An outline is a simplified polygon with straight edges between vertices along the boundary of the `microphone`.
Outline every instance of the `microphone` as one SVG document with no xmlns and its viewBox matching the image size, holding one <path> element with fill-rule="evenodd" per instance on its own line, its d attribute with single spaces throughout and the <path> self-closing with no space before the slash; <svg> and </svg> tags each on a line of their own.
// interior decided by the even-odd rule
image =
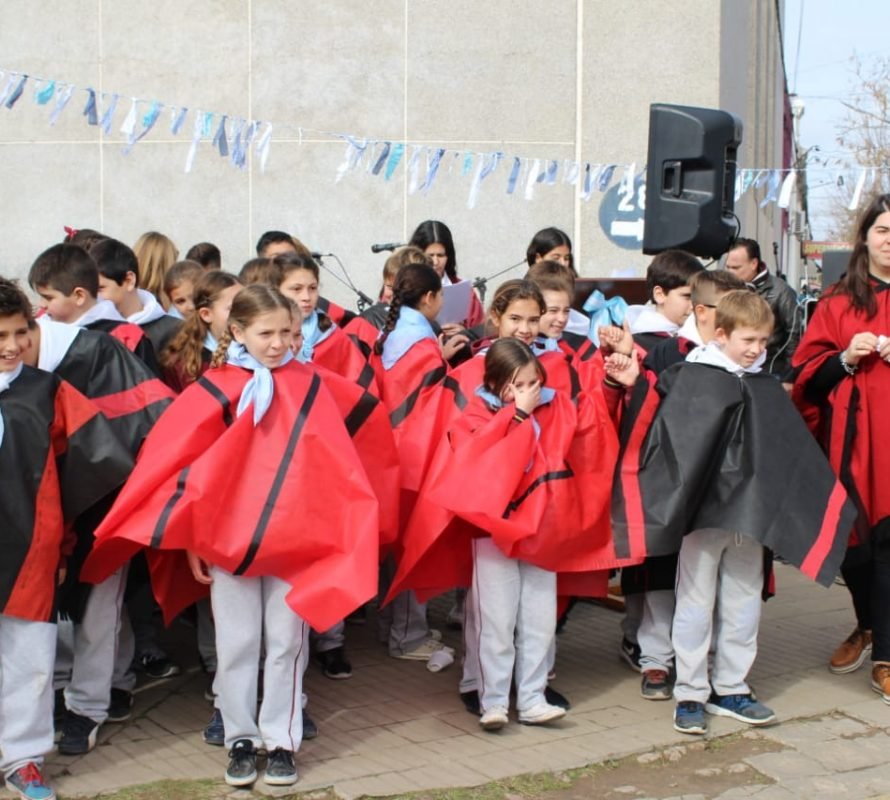
<svg viewBox="0 0 890 800">
<path fill-rule="evenodd" d="M 329 253 L 324 253 L 312 251 L 310 254 L 313 259 L 318 259 L 330 256 L 333 254 Z"/>
<path fill-rule="evenodd" d="M 385 251 L 393 251 L 401 247 L 405 246 L 405 243 L 380 243 L 371 245 L 371 253 L 379 253 Z"/>
</svg>

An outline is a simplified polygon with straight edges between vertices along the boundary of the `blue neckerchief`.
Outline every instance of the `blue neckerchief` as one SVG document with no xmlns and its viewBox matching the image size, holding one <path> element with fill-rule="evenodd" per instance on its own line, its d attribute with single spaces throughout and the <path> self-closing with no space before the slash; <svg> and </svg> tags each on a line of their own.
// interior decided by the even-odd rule
<svg viewBox="0 0 890 800">
<path fill-rule="evenodd" d="M 211 331 L 207 330 L 203 344 L 203 347 L 209 351 L 211 355 L 215 353 L 218 347 L 218 341 L 214 336 Z"/>
<path fill-rule="evenodd" d="M 180 312 L 176 306 L 171 305 L 167 312 L 167 315 L 179 320 L 183 320 L 185 319 L 181 312 Z"/>
<path fill-rule="evenodd" d="M 311 314 L 304 317 L 301 328 L 303 337 L 303 342 L 299 356 L 299 360 L 303 363 L 308 363 L 312 361 L 315 346 L 316 346 L 332 335 L 336 326 L 332 323 L 331 327 L 325 332 L 321 331 L 319 325 L 319 313 L 316 308 Z"/>
<path fill-rule="evenodd" d="M 556 352 L 560 350 L 559 345 L 559 339 L 555 338 L 551 338 L 544 336 L 538 336 L 533 342 L 531 348 L 536 355 L 540 355 L 549 352 Z"/>
<path fill-rule="evenodd" d="M 274 383 L 270 369 L 264 366 L 251 355 L 243 345 L 233 341 L 228 347 L 226 363 L 252 371 L 253 375 L 243 389 L 236 412 L 240 416 L 253 402 L 254 410 L 253 417 L 254 425 L 258 424 L 270 406 L 274 392 Z M 282 366 L 293 359 L 291 351 L 287 350 L 278 367 Z"/>
<path fill-rule="evenodd" d="M 400 310 L 399 317 L 395 327 L 390 333 L 384 343 L 382 357 L 384 369 L 389 370 L 408 352 L 413 345 L 422 340 L 429 339 L 436 341 L 436 336 L 430 323 L 424 315 L 415 309 L 403 305 Z"/>
<path fill-rule="evenodd" d="M 614 326 L 621 327 L 625 320 L 628 306 L 625 300 L 619 296 L 613 297 L 607 301 L 600 290 L 594 290 L 585 302 L 582 309 L 590 315 L 588 338 L 599 348 L 599 343 L 598 327 Z"/>
<path fill-rule="evenodd" d="M 18 378 L 22 371 L 24 363 L 20 363 L 15 369 L 9 372 L 4 372 L 0 373 L 0 394 L 7 390 L 14 381 Z M 5 425 L 2 413 L 0 413 L 0 445 L 1 447 L 4 436 Z"/>
</svg>

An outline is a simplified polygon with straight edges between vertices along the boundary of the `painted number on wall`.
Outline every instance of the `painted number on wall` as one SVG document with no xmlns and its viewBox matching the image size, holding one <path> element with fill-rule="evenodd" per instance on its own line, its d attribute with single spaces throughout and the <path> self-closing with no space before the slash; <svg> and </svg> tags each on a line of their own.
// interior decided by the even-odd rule
<svg viewBox="0 0 890 800">
<path fill-rule="evenodd" d="M 602 229 L 610 241 L 622 248 L 632 250 L 639 250 L 642 244 L 646 193 L 645 179 L 639 175 L 635 180 L 631 191 L 626 191 L 622 180 L 605 193 L 599 209 L 599 221 Z"/>
</svg>

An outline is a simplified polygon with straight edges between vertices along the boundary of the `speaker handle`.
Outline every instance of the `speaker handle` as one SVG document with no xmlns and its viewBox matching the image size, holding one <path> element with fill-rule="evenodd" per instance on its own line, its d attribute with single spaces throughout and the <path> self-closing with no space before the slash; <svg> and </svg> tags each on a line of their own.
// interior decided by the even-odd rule
<svg viewBox="0 0 890 800">
<path fill-rule="evenodd" d="M 670 194 L 675 197 L 679 198 L 682 194 L 682 161 L 676 160 L 677 161 L 666 162 L 663 167 L 663 178 L 662 187 L 670 189 Z"/>
</svg>

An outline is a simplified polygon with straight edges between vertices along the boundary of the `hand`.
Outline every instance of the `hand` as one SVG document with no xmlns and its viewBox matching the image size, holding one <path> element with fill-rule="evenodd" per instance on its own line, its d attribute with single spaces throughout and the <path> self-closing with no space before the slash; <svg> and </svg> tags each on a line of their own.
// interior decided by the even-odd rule
<svg viewBox="0 0 890 800">
<path fill-rule="evenodd" d="M 782 387 L 789 396 L 791 396 L 794 388 L 794 383 L 782 382 Z"/>
<path fill-rule="evenodd" d="M 613 326 L 602 326 L 598 328 L 598 333 L 600 340 L 600 346 L 604 353 L 610 353 L 614 352 L 629 356 L 633 351 L 634 347 L 634 343 L 629 324 L 625 321 L 622 327 Z"/>
<path fill-rule="evenodd" d="M 890 337 L 884 336 L 878 337 L 877 348 L 879 356 L 886 362 L 890 362 Z"/>
<path fill-rule="evenodd" d="M 626 355 L 619 353 L 613 353 L 605 359 L 604 366 L 606 374 L 610 379 L 627 387 L 633 386 L 639 377 L 640 371 L 639 360 L 633 355 Z"/>
<path fill-rule="evenodd" d="M 65 566 L 59 568 L 58 572 L 57 581 L 57 586 L 62 586 L 66 580 L 67 574 L 67 567 L 63 567 Z"/>
<path fill-rule="evenodd" d="M 452 336 L 445 341 L 445 334 L 439 334 L 439 340 L 440 348 L 443 358 L 447 361 L 454 357 L 459 350 L 470 340 L 466 335 L 458 335 Z"/>
<path fill-rule="evenodd" d="M 454 323 L 447 323 L 441 326 L 441 332 L 447 337 L 451 337 L 460 334 L 465 334 L 466 332 L 464 328 L 460 324 Z"/>
<path fill-rule="evenodd" d="M 537 407 L 540 403 L 541 387 L 541 381 L 537 381 L 527 386 L 517 386 L 513 384 L 510 385 L 513 401 L 517 409 L 521 410 L 527 414 L 531 414 Z"/>
<path fill-rule="evenodd" d="M 851 366 L 857 366 L 861 359 L 873 353 L 877 348 L 878 341 L 877 336 L 869 332 L 854 334 L 845 352 L 845 360 Z"/>
<path fill-rule="evenodd" d="M 187 552 L 188 563 L 194 578 L 199 583 L 207 585 L 212 583 L 213 579 L 209 572 L 208 564 L 191 552 Z"/>
</svg>

